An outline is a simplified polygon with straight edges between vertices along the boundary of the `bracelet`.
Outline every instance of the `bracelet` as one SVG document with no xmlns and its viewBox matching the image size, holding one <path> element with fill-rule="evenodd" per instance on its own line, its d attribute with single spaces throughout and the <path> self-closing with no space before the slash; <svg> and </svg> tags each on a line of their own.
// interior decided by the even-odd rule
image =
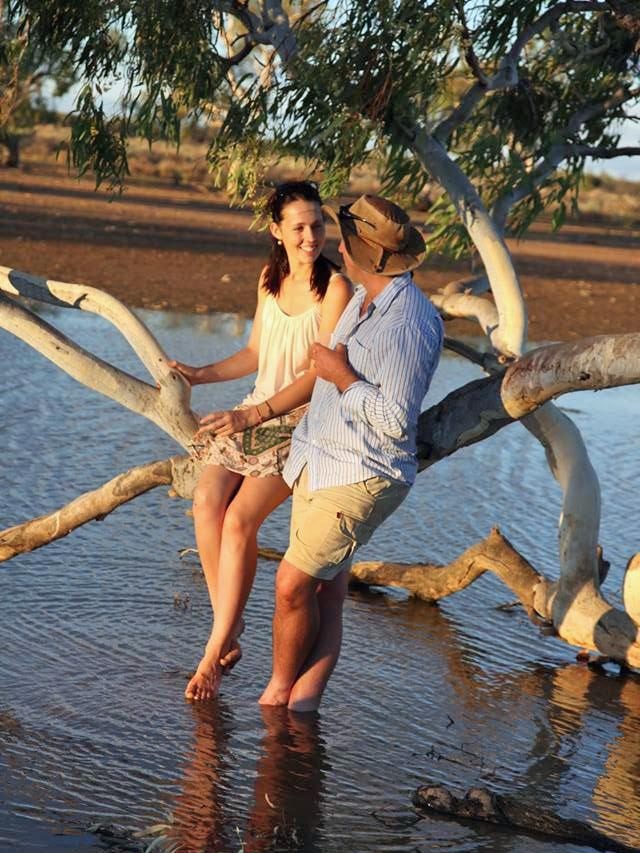
<svg viewBox="0 0 640 853">
<path fill-rule="evenodd" d="M 269 402 L 265 400 L 255 406 L 259 419 L 259 424 L 261 424 L 266 420 L 275 417 L 275 414 L 273 409 Z M 260 407 L 262 405 L 266 405 L 268 412 L 268 414 L 264 416 L 261 414 Z"/>
<path fill-rule="evenodd" d="M 258 420 L 256 425 L 258 425 L 262 424 L 264 419 L 260 413 L 259 404 L 255 404 L 254 408 L 257 414 Z"/>
</svg>

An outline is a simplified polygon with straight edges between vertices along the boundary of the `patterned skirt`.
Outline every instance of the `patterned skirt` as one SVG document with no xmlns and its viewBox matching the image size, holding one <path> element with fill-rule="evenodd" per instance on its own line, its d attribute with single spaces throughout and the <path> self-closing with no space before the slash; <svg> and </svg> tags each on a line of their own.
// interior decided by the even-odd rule
<svg viewBox="0 0 640 853">
<path fill-rule="evenodd" d="M 231 435 L 222 437 L 206 436 L 198 439 L 198 443 L 191 446 L 191 455 L 203 464 L 219 465 L 230 471 L 249 477 L 263 477 L 281 475 L 283 469 L 289 455 L 292 433 L 308 408 L 308 404 L 304 404 L 288 413 L 277 416 L 262 423 Z M 242 405 L 234 407 L 238 409 L 249 407 Z"/>
</svg>

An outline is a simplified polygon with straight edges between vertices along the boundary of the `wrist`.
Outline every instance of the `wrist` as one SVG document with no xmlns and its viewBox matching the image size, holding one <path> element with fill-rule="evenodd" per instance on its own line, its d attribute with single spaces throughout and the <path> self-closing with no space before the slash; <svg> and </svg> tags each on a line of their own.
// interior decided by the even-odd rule
<svg viewBox="0 0 640 853">
<path fill-rule="evenodd" d="M 198 367 L 193 371 L 192 378 L 192 385 L 204 384 L 211 381 L 206 374 L 206 368 L 202 367 Z"/>
<path fill-rule="evenodd" d="M 255 408 L 258 414 L 259 419 L 259 423 L 261 423 L 274 417 L 275 417 L 275 413 L 271 405 L 267 399 L 257 404 Z"/>
<path fill-rule="evenodd" d="M 345 392 L 351 385 L 358 381 L 358 376 L 352 371 L 348 370 L 334 379 L 334 383 L 341 394 Z"/>
</svg>

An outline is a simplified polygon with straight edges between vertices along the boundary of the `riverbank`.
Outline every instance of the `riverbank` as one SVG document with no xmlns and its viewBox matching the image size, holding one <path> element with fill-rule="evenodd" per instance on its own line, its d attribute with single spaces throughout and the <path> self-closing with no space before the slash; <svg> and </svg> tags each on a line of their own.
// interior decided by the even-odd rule
<svg viewBox="0 0 640 853">
<path fill-rule="evenodd" d="M 202 313 L 218 311 L 252 315 L 255 306 L 257 277 L 269 247 L 267 234 L 251 229 L 252 217 L 250 211 L 229 208 L 224 197 L 197 184 L 172 186 L 169 182 L 134 182 L 120 198 L 94 191 L 92 180 L 76 180 L 48 167 L 40 169 L 31 164 L 22 171 L 6 169 L 0 171 L 0 264 L 58 280 L 82 282 L 105 290 L 131 306 Z M 569 224 L 558 234 L 552 234 L 548 223 L 537 223 L 525 240 L 509 241 L 528 306 L 531 340 L 569 340 L 590 335 L 636 331 L 640 328 L 640 229 L 595 221 Z M 417 272 L 416 280 L 426 293 L 433 293 L 451 280 L 468 275 L 468 265 L 430 257 Z M 460 321 L 447 329 L 452 334 L 476 334 L 477 326 Z M 328 252 L 337 259 L 335 227 L 330 226 Z"/>
</svg>

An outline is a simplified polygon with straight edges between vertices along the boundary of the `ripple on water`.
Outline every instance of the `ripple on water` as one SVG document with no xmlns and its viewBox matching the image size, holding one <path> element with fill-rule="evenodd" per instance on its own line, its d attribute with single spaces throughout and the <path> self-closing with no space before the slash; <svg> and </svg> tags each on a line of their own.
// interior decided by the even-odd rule
<svg viewBox="0 0 640 853">
<path fill-rule="evenodd" d="M 411 791 L 428 781 L 443 782 L 459 794 L 476 783 L 597 825 L 603 831 L 640 847 L 638 680 L 577 665 L 569 647 L 541 634 L 520 609 L 497 609 L 513 597 L 496 578 L 487 576 L 435 608 L 400 594 L 350 593 L 345 610 L 344 652 L 318 719 L 306 721 L 260 710 L 256 701 L 269 673 L 274 564 L 261 560 L 248 615 L 243 664 L 225 681 L 223 699 L 207 708 L 186 705 L 181 694 L 206 636 L 210 616 L 202 574 L 194 560 L 178 558 L 178 550 L 194 544 L 191 523 L 180 502 L 168 501 L 158 489 L 51 546 L 10 562 L 0 577 L 0 849 L 77 851 L 98 846 L 81 828 L 97 821 L 135 830 L 167 822 L 170 836 L 195 851 L 266 849 L 266 838 L 312 851 L 549 851 L 554 843 L 433 818 L 412 822 Z M 81 491 L 97 487 L 120 470 L 174 453 L 174 445 L 155 428 L 66 379 L 27 348 L 1 334 L 6 418 L 3 433 L 7 458 L 0 508 L 5 525 L 57 507 Z M 534 439 L 516 424 L 479 445 L 468 448 L 422 474 L 405 504 L 363 551 L 362 558 L 448 562 L 497 524 L 539 570 L 557 572 L 557 523 L 561 497 Z M 605 513 L 601 539 L 613 563 L 608 588 L 619 589 L 625 559 L 637 548 L 637 533 L 627 520 L 638 516 L 638 455 L 629 451 L 637 440 L 629 413 L 640 401 L 637 388 L 596 395 L 572 395 L 565 402 L 584 434 L 601 481 Z M 201 331 L 198 319 L 148 313 L 147 319 L 168 351 L 188 361 L 207 361 L 229 352 L 248 333 L 227 320 Z M 71 315 L 59 318 L 64 331 L 131 372 L 138 370 L 125 342 L 91 317 Z M 429 395 L 433 401 L 476 374 L 468 365 L 447 355 Z M 202 411 L 236 401 L 247 385 L 197 390 L 195 406 Z M 280 549 L 286 544 L 288 508 L 281 508 L 264 525 L 260 542 Z M 74 833 L 73 843 L 51 833 L 61 826 Z"/>
</svg>

